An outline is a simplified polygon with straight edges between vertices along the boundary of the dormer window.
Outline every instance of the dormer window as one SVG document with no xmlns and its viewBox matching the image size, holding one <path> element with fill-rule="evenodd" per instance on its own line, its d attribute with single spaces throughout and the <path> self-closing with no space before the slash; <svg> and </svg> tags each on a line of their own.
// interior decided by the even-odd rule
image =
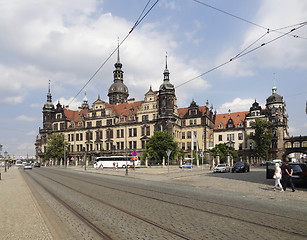
<svg viewBox="0 0 307 240">
<path fill-rule="evenodd" d="M 234 124 L 232 119 L 230 117 L 229 121 L 228 119 L 227 128 L 235 128 Z"/>
<path fill-rule="evenodd" d="M 238 127 L 243 127 L 243 124 L 241 120 L 238 124 Z"/>
<path fill-rule="evenodd" d="M 219 123 L 218 129 L 223 129 L 223 124 L 221 123 Z"/>
</svg>

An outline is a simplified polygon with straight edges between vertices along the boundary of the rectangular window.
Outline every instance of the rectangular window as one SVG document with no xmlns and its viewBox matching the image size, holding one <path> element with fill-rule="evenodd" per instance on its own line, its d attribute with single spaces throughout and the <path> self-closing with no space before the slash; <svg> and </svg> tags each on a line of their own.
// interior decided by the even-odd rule
<svg viewBox="0 0 307 240">
<path fill-rule="evenodd" d="M 132 149 L 132 141 L 129 141 L 129 149 Z"/>
<path fill-rule="evenodd" d="M 234 141 L 234 134 L 227 134 L 227 141 Z"/>
<path fill-rule="evenodd" d="M 118 128 L 117 133 L 117 138 L 120 138 L 120 130 Z"/>
<path fill-rule="evenodd" d="M 222 141 L 222 135 L 219 135 L 219 141 Z"/>
<path fill-rule="evenodd" d="M 182 149 L 185 150 L 185 143 L 182 143 Z"/>
<path fill-rule="evenodd" d="M 74 134 L 71 134 L 71 141 L 74 141 Z"/>
<path fill-rule="evenodd" d="M 146 136 L 150 136 L 150 126 L 147 126 L 146 129 Z"/>
<path fill-rule="evenodd" d="M 137 142 L 135 141 L 133 141 L 133 149 L 137 149 Z"/>
<path fill-rule="evenodd" d="M 76 137 L 76 141 L 79 141 L 79 134 L 77 132 Z"/>
<path fill-rule="evenodd" d="M 132 137 L 132 129 L 130 127 L 129 132 L 129 137 Z"/>
<path fill-rule="evenodd" d="M 87 122 L 87 128 L 91 128 L 92 126 L 92 122 Z"/>
<path fill-rule="evenodd" d="M 243 140 L 243 133 L 238 133 L 238 140 Z"/>
<path fill-rule="evenodd" d="M 137 135 L 137 128 L 134 128 L 133 131 L 133 136 L 136 137 Z"/>
<path fill-rule="evenodd" d="M 98 121 L 96 121 L 96 127 L 101 127 L 102 125 L 102 121 L 100 120 Z"/>
<path fill-rule="evenodd" d="M 124 142 L 121 142 L 121 149 L 124 149 Z"/>
<path fill-rule="evenodd" d="M 70 134 L 68 134 L 68 142 L 70 142 Z"/>
<path fill-rule="evenodd" d="M 112 119 L 107 119 L 107 126 L 111 126 L 112 124 Z"/>
<path fill-rule="evenodd" d="M 53 126 L 55 131 L 59 130 L 58 129 L 58 124 L 57 123 L 53 125 L 55 126 Z"/>
<path fill-rule="evenodd" d="M 187 133 L 187 138 L 190 139 L 191 139 L 191 132 L 189 130 Z"/>
<path fill-rule="evenodd" d="M 80 133 L 80 141 L 83 141 L 83 133 Z"/>
<path fill-rule="evenodd" d="M 185 139 L 185 132 L 182 132 L 182 139 Z"/>
</svg>

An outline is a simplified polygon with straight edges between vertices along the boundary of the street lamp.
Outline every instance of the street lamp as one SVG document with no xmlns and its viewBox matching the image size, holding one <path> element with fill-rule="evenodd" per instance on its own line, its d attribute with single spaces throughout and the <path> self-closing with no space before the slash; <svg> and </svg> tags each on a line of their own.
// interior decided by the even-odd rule
<svg viewBox="0 0 307 240">
<path fill-rule="evenodd" d="M 6 150 L 4 153 L 5 167 L 5 172 L 7 172 L 7 166 L 6 168 L 7 163 L 7 159 L 8 153 Z"/>
<path fill-rule="evenodd" d="M 169 158 L 172 151 L 169 149 L 166 150 L 166 151 L 168 158 L 168 176 L 169 174 Z"/>
</svg>

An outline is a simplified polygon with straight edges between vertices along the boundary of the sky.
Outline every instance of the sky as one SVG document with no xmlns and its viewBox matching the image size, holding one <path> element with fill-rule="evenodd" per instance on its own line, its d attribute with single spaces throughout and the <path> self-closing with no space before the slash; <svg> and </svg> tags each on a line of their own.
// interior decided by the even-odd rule
<svg viewBox="0 0 307 240">
<path fill-rule="evenodd" d="M 129 97 L 139 101 L 144 100 L 144 95 L 149 89 L 158 90 L 163 80 L 166 56 L 170 73 L 170 81 L 175 87 L 178 108 L 188 107 L 193 100 L 200 106 L 204 106 L 207 100 L 218 113 L 248 111 L 255 99 L 264 109 L 266 100 L 272 93 L 272 88 L 275 81 L 278 94 L 284 97 L 289 118 L 289 132 L 291 136 L 307 135 L 307 116 L 306 112 L 307 90 L 307 28 L 304 24 L 307 20 L 307 1 L 303 0 L 198 0 L 160 0 L 154 6 L 155 0 L 136 0 L 12 0 L 8 1 L 0 0 L 0 104 L 1 114 L 0 143 L 10 156 L 35 156 L 34 142 L 42 125 L 42 108 L 47 99 L 48 85 L 49 79 L 53 104 L 60 103 L 74 109 L 81 105 L 85 90 L 90 106 L 99 97 L 108 103 L 107 90 L 113 82 L 114 63 L 117 59 L 116 52 L 112 54 L 120 41 L 120 60 L 123 65 L 124 81 L 129 90 Z M 144 16 L 151 6 L 154 7 Z M 139 18 L 139 23 L 133 28 Z"/>
</svg>

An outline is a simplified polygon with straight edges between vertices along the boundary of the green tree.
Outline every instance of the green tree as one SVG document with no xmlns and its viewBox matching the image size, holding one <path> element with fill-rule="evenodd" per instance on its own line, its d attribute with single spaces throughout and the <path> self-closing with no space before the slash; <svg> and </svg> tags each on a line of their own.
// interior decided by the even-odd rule
<svg viewBox="0 0 307 240">
<path fill-rule="evenodd" d="M 231 154 L 234 160 L 235 158 L 235 161 L 238 157 L 237 153 L 234 149 L 234 148 L 227 146 L 226 143 L 222 143 L 220 144 L 214 145 L 216 146 L 209 151 L 211 152 L 213 157 L 217 157 L 216 156 L 218 152 L 220 156 L 221 163 L 225 163 L 227 159 L 227 152 L 229 152 L 230 156 Z"/>
<path fill-rule="evenodd" d="M 255 131 L 255 133 L 250 135 L 249 136 L 250 139 L 254 140 L 256 147 L 255 145 L 256 156 L 264 159 L 268 159 L 269 155 L 269 152 L 271 148 L 273 136 L 272 130 L 271 125 L 272 127 L 272 123 L 266 120 L 260 119 L 261 118 L 256 118 L 255 122 L 252 123 L 251 126 Z"/>
<path fill-rule="evenodd" d="M 146 145 L 146 150 L 144 154 L 143 153 L 143 157 L 145 157 L 149 155 L 150 159 L 156 163 L 160 163 L 163 157 L 167 158 L 166 150 L 169 149 L 172 151 L 170 157 L 170 159 L 174 159 L 177 153 L 178 147 L 178 143 L 174 141 L 174 139 L 172 135 L 167 131 L 156 131 L 152 137 L 149 140 Z"/>
<path fill-rule="evenodd" d="M 54 159 L 59 159 L 64 158 L 64 143 L 66 148 L 66 153 L 68 153 L 68 143 L 64 141 L 64 135 L 60 134 L 51 134 L 53 135 L 49 136 L 47 143 L 45 156 L 45 160 L 47 160 L 51 158 Z"/>
</svg>

